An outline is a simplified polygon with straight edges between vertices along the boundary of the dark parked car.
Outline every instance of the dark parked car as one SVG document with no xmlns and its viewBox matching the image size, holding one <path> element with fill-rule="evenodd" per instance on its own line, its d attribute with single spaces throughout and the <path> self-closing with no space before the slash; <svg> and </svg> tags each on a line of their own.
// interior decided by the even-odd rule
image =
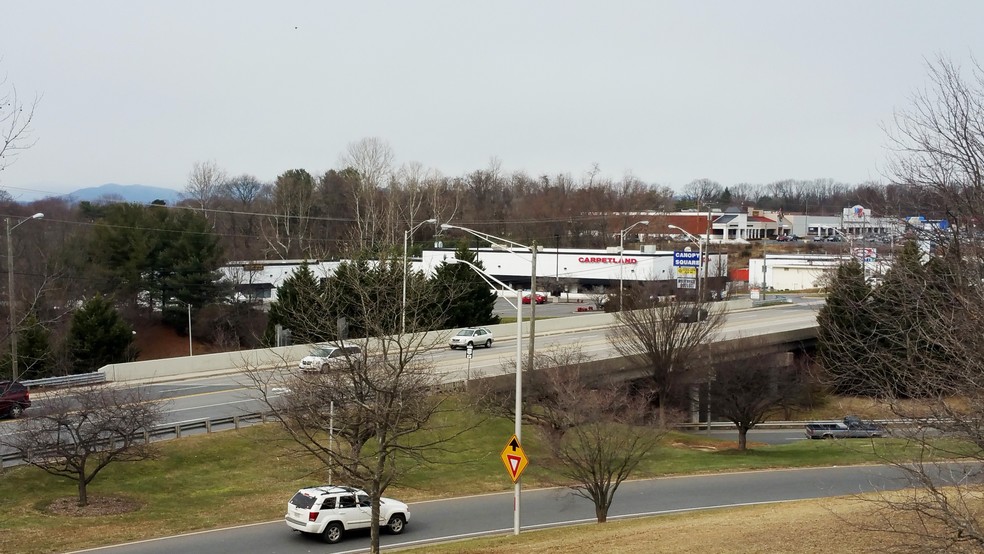
<svg viewBox="0 0 984 554">
<path fill-rule="evenodd" d="M 4 381 L 0 381 L 0 416 L 16 418 L 20 416 L 26 408 L 30 407 L 31 404 L 28 387 L 18 382 Z"/>
</svg>

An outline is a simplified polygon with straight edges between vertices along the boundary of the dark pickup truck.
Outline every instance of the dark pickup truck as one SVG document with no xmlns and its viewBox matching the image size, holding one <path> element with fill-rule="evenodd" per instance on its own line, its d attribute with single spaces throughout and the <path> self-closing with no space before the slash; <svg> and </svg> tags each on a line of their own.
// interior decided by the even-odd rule
<svg viewBox="0 0 984 554">
<path fill-rule="evenodd" d="M 858 438 L 866 438 L 881 437 L 886 434 L 884 427 L 876 423 L 863 420 L 856 416 L 847 416 L 840 422 L 810 422 L 805 427 L 805 431 L 808 438 L 815 439 Z"/>
</svg>

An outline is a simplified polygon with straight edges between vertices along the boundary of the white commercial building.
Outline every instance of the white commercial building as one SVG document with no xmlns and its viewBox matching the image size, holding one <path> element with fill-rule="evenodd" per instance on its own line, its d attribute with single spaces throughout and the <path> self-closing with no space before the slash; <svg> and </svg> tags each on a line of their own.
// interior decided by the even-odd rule
<svg viewBox="0 0 984 554">
<path fill-rule="evenodd" d="M 557 284 L 569 293 L 618 289 L 620 281 L 627 287 L 642 282 L 660 282 L 669 287 L 695 288 L 698 268 L 685 266 L 671 250 L 625 250 L 620 257 L 618 248 L 604 249 L 568 249 L 542 248 L 537 251 L 536 268 L 538 290 L 549 290 Z M 510 285 L 529 288 L 532 268 L 532 256 L 529 251 L 519 250 L 507 251 L 489 248 L 471 249 L 489 274 Z M 455 258 L 455 249 L 432 249 L 423 251 L 421 267 L 429 277 L 443 261 Z M 711 252 L 705 256 L 703 277 L 727 277 L 727 254 Z M 677 252 L 690 252 L 692 258 L 697 259 L 697 248 L 689 246 L 683 247 Z"/>
<path fill-rule="evenodd" d="M 259 260 L 230 262 L 219 269 L 224 278 L 234 286 L 235 299 L 243 301 L 260 301 L 266 303 L 276 300 L 276 289 L 305 262 L 317 279 L 329 277 L 343 261 L 293 260 Z"/>
<path fill-rule="evenodd" d="M 750 287 L 757 288 L 764 286 L 765 290 L 786 291 L 794 291 L 825 288 L 830 274 L 839 266 L 854 257 L 861 263 L 866 276 L 870 279 L 883 275 L 891 261 L 883 257 L 878 257 L 877 248 L 855 248 L 853 254 L 818 255 L 814 254 L 766 254 L 764 258 L 754 258 L 749 260 L 749 272 L 748 281 Z"/>
</svg>

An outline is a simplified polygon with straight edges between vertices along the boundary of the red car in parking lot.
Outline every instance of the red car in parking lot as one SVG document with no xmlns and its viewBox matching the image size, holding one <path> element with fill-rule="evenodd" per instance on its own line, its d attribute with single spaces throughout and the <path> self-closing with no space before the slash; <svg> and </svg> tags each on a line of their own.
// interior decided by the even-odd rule
<svg viewBox="0 0 984 554">
<path fill-rule="evenodd" d="M 546 303 L 547 299 L 546 295 L 541 293 L 536 293 L 535 297 L 536 299 L 536 304 L 542 304 Z M 522 299 L 523 304 L 531 304 L 531 295 L 527 294 Z"/>
</svg>

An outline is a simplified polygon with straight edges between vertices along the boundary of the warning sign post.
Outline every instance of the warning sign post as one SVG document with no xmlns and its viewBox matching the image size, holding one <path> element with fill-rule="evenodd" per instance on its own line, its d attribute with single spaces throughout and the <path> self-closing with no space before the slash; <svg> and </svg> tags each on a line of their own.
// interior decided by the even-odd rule
<svg viewBox="0 0 984 554">
<path fill-rule="evenodd" d="M 501 454 L 501 458 L 513 482 L 517 482 L 526 466 L 528 465 L 529 461 L 519 442 L 518 437 L 514 434 L 506 445 Z"/>
</svg>

